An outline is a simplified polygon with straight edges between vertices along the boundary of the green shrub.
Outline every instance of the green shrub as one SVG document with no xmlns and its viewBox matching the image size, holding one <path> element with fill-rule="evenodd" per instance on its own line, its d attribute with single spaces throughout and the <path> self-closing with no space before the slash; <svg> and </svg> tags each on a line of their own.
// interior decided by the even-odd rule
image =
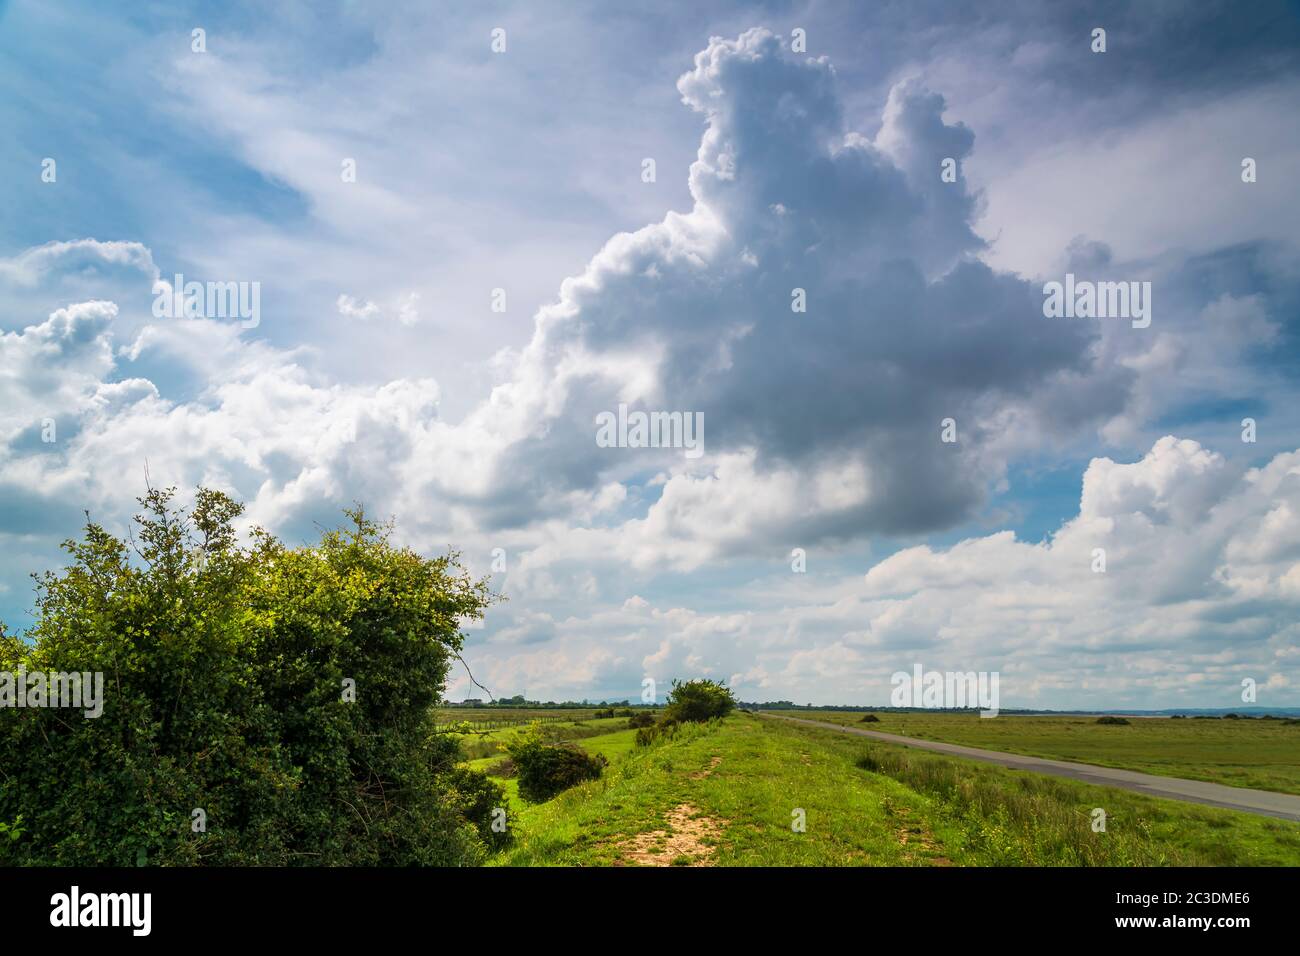
<svg viewBox="0 0 1300 956">
<path fill-rule="evenodd" d="M 1129 725 L 1130 722 L 1126 719 L 1121 717 L 1109 716 L 1099 717 L 1095 724 L 1104 725 Z"/>
<path fill-rule="evenodd" d="M 507 800 L 504 789 L 485 774 L 465 767 L 455 767 L 439 781 L 447 790 L 467 821 L 473 825 L 483 843 L 494 849 L 500 849 L 510 842 L 509 828 L 493 830 L 494 813 L 507 807 Z"/>
<path fill-rule="evenodd" d="M 879 722 L 879 718 L 873 714 L 867 714 L 861 717 L 859 722 Z"/>
<path fill-rule="evenodd" d="M 649 712 L 643 712 L 639 713 L 634 713 L 628 718 L 627 729 L 636 729 L 650 727 L 655 723 L 655 718 L 653 714 Z"/>
<path fill-rule="evenodd" d="M 506 750 L 516 769 L 520 796 L 528 802 L 539 803 L 550 799 L 559 793 L 587 780 L 599 778 L 608 762 L 602 755 L 591 755 L 576 747 L 548 745 L 545 741 L 539 724 L 535 723 L 506 745 Z"/>
<path fill-rule="evenodd" d="M 698 679 L 685 682 L 674 681 L 664 711 L 664 719 L 681 722 L 703 722 L 715 717 L 724 717 L 734 709 L 736 702 L 731 690 L 719 682 L 707 679 Z"/>
<path fill-rule="evenodd" d="M 457 620 L 478 617 L 489 601 L 485 582 L 470 580 L 452 553 L 432 560 L 389 544 L 388 531 L 352 510 L 348 530 L 326 532 L 316 546 L 290 549 L 260 530 L 241 546 L 232 527 L 243 507 L 221 493 L 200 489 L 190 513 L 172 507 L 173 491 L 148 491 L 131 545 L 88 522 L 82 540 L 66 542 L 70 566 L 38 578 L 37 622 L 23 640 L 0 633 L 0 671 L 86 671 L 103 673 L 102 716 L 52 708 L 0 708 L 0 820 L 22 820 L 20 840 L 0 840 L 0 865 L 251 865 L 451 865 L 477 862 L 486 853 L 478 814 L 495 793 L 453 770 L 461 757 L 453 736 L 436 733 L 432 714 L 461 641 Z"/>
</svg>

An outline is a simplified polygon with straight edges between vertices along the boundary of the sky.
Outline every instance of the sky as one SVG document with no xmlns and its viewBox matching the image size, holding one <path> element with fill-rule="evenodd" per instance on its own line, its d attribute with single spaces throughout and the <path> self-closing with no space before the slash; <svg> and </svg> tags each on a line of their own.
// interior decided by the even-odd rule
<svg viewBox="0 0 1300 956">
<path fill-rule="evenodd" d="M 0 620 L 19 632 L 32 622 L 32 573 L 63 566 L 59 545 L 91 518 L 123 535 L 146 485 L 221 488 L 247 504 L 246 521 L 306 545 L 355 501 L 394 523 L 395 540 L 432 556 L 452 549 L 504 599 L 466 631 L 465 659 L 495 696 L 636 701 L 646 679 L 725 679 L 742 700 L 884 705 L 896 671 L 998 672 L 1002 708 L 1239 707 L 1248 679 L 1261 706 L 1300 706 L 1300 106 L 1300 7 L 1292 3 L 666 3 L 136 2 L 0 2 Z M 597 423 L 622 408 L 703 422 L 698 449 L 602 442 Z M 1121 283 L 1147 315 L 1048 316 L 1046 288 Z M 257 289 L 256 315 L 166 310 L 176 280 Z M 483 696 L 459 671 L 448 696 Z"/>
</svg>

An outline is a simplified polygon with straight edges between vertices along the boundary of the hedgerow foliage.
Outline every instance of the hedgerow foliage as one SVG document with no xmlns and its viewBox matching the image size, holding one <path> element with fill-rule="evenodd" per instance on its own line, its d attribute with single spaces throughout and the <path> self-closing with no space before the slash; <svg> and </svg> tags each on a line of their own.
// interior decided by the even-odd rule
<svg viewBox="0 0 1300 956">
<path fill-rule="evenodd" d="M 243 507 L 218 491 L 200 490 L 190 513 L 172 506 L 173 490 L 148 492 L 129 542 L 88 521 L 82 540 L 65 542 L 71 566 L 38 578 L 37 622 L 25 641 L 0 633 L 0 670 L 104 672 L 103 716 L 93 719 L 68 709 L 0 709 L 0 821 L 22 820 L 21 838 L 0 840 L 0 864 L 245 864 L 382 865 L 475 863 L 491 841 L 489 804 L 505 805 L 499 787 L 456 772 L 457 746 L 448 735 L 435 734 L 432 713 L 461 642 L 458 620 L 479 616 L 490 600 L 485 582 L 470 580 L 452 553 L 432 560 L 390 543 L 388 529 L 351 510 L 347 529 L 326 532 L 316 546 L 289 548 L 259 529 L 241 546 L 232 527 Z M 355 682 L 355 700 L 345 700 L 345 681 Z"/>
</svg>

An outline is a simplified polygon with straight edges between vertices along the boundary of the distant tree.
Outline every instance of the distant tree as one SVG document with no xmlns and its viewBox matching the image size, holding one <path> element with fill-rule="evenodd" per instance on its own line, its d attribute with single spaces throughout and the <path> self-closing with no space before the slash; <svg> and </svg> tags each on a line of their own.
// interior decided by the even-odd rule
<svg viewBox="0 0 1300 956">
<path fill-rule="evenodd" d="M 721 683 L 708 679 L 698 679 L 685 682 L 674 681 L 663 712 L 663 719 L 681 722 L 701 722 L 716 717 L 725 717 L 735 706 L 735 699 L 731 690 Z"/>
</svg>

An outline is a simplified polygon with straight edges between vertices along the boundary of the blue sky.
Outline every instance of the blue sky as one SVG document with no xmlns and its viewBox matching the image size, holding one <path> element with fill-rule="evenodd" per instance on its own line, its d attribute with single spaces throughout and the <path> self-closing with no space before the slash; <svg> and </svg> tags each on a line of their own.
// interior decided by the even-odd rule
<svg viewBox="0 0 1300 956">
<path fill-rule="evenodd" d="M 884 703 L 897 669 L 999 670 L 1004 707 L 1239 706 L 1241 679 L 1256 680 L 1261 704 L 1300 704 L 1300 433 L 1296 416 L 1300 349 L 1300 22 L 1293 4 L 780 3 L 660 4 L 641 12 L 598 4 L 0 3 L 3 211 L 0 226 L 0 619 L 21 630 L 31 604 L 30 572 L 54 566 L 85 511 L 123 531 L 144 483 L 223 487 L 249 504 L 249 519 L 301 543 L 355 499 L 394 517 L 400 538 L 430 554 L 454 546 L 509 599 L 467 635 L 476 674 L 499 695 L 635 699 L 644 677 L 720 676 L 746 699 Z M 702 414 L 706 453 L 597 446 L 593 419 L 618 405 Z M 1042 286 L 1069 273 L 1089 282 L 1151 282 L 1152 323 L 1044 317 Z M 260 321 L 154 316 L 154 281 L 258 282 Z M 940 441 L 940 421 L 952 417 L 958 441 Z M 805 289 L 807 312 L 791 311 L 792 289 Z"/>
</svg>

